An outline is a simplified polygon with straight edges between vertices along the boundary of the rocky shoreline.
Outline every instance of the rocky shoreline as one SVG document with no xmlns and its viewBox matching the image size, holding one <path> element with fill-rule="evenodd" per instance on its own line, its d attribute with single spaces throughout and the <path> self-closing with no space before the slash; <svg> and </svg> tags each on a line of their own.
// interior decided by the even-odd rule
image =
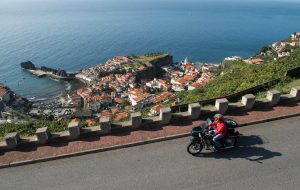
<svg viewBox="0 0 300 190">
<path fill-rule="evenodd" d="M 40 103 L 47 104 L 55 101 L 61 98 L 62 98 L 68 94 L 72 94 L 82 87 L 86 86 L 86 85 L 85 81 L 79 79 L 74 76 L 78 73 L 69 73 L 64 70 L 50 68 L 43 66 L 40 68 L 36 67 L 31 61 L 21 62 L 20 66 L 32 74 L 40 78 L 44 77 L 48 77 L 51 79 L 66 82 L 69 86 L 60 94 L 54 97 L 50 97 L 39 99 L 28 99 L 29 102 L 36 104 L 36 103 Z"/>
<path fill-rule="evenodd" d="M 3 84 L 0 83 L 0 115 L 2 118 L 5 114 L 6 115 L 13 110 L 13 112 L 18 112 L 21 117 L 23 111 L 27 112 L 30 108 L 32 103 L 29 100 L 18 95 L 14 92 L 8 87 Z"/>
</svg>

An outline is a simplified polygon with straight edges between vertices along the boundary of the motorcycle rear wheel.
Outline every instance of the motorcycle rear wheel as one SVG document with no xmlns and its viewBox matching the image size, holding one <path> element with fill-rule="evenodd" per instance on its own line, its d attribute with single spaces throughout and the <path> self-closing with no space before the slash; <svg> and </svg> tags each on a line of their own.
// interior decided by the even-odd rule
<svg viewBox="0 0 300 190">
<path fill-rule="evenodd" d="M 192 155 L 196 155 L 200 153 L 202 151 L 203 147 L 204 146 L 200 143 L 195 142 L 191 142 L 187 147 L 187 152 Z"/>
</svg>

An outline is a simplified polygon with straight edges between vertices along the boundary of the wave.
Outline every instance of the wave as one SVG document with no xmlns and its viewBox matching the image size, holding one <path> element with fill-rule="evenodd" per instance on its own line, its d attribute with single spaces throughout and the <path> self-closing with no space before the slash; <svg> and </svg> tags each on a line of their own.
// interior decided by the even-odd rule
<svg viewBox="0 0 300 190">
<path fill-rule="evenodd" d="M 35 97 L 27 97 L 28 100 L 35 100 L 37 98 Z"/>
<path fill-rule="evenodd" d="M 27 99 L 32 102 L 44 101 L 48 99 L 49 98 L 38 98 L 34 97 L 31 97 L 27 98 Z"/>
</svg>

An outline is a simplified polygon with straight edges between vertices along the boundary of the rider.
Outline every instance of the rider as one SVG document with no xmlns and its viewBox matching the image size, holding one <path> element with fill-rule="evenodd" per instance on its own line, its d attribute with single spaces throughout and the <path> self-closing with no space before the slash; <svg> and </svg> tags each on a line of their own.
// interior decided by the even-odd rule
<svg viewBox="0 0 300 190">
<path fill-rule="evenodd" d="M 222 145 L 220 144 L 220 140 L 225 137 L 226 137 L 226 136 L 228 132 L 228 128 L 227 130 L 226 124 L 224 120 L 224 116 L 220 114 L 216 114 L 214 117 L 215 119 L 216 120 L 209 125 L 210 126 L 216 126 L 216 130 L 214 130 L 213 139 L 214 143 L 216 147 L 216 148 L 220 148 Z"/>
</svg>

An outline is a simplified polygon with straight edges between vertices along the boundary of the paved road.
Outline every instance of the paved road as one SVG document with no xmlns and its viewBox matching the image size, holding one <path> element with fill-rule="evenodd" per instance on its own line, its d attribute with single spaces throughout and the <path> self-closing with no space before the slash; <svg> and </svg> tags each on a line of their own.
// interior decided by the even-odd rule
<svg viewBox="0 0 300 190">
<path fill-rule="evenodd" d="M 52 189 L 74 190 L 99 189 L 120 189 L 124 190 L 165 189 L 179 190 L 186 189 L 266 189 L 299 189 L 300 183 L 300 117 L 289 119 L 272 122 L 241 128 L 240 131 L 244 134 L 237 148 L 216 153 L 207 152 L 198 157 L 194 157 L 186 153 L 186 145 L 190 139 L 185 138 L 135 147 L 65 159 L 0 170 L 0 190 Z"/>
</svg>

